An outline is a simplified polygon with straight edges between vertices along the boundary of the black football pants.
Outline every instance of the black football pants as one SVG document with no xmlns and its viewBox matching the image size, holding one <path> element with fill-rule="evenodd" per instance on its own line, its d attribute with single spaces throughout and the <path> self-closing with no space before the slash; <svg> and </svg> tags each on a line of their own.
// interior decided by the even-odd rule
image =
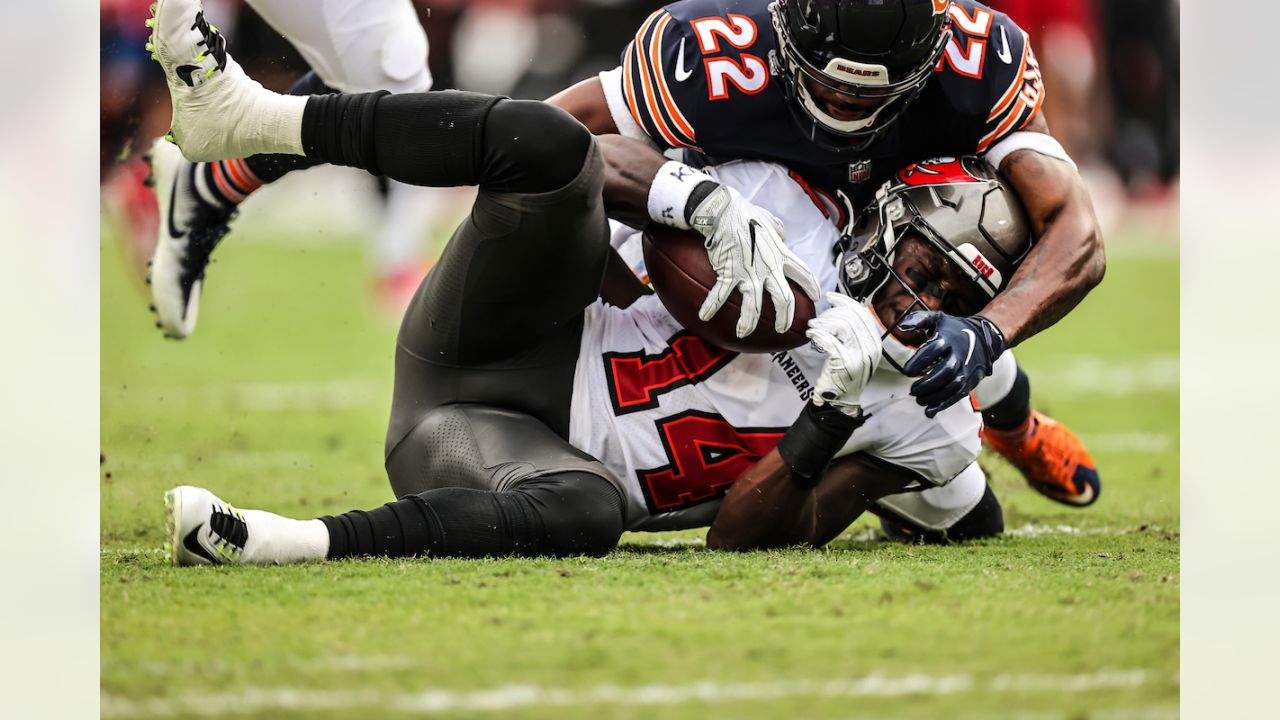
<svg viewBox="0 0 1280 720">
<path fill-rule="evenodd" d="M 609 251 L 602 197 L 603 165 L 594 139 L 582 125 L 561 110 L 539 102 L 508 100 L 459 91 L 402 95 L 331 95 L 310 97 L 302 128 L 307 157 L 359 167 L 411 184 L 435 186 L 479 185 L 476 203 L 417 292 L 402 322 L 396 349 L 394 394 L 385 450 L 388 475 L 399 500 L 372 511 L 322 518 L 331 532 L 330 555 L 443 556 L 602 554 L 615 546 L 625 524 L 623 494 L 618 481 L 595 460 L 568 445 L 569 407 L 585 307 L 596 299 Z"/>
</svg>

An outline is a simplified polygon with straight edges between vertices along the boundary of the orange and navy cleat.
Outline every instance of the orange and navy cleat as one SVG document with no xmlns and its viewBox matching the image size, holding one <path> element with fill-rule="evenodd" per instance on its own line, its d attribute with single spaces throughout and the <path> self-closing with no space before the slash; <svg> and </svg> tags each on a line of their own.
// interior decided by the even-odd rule
<svg viewBox="0 0 1280 720">
<path fill-rule="evenodd" d="M 1033 411 L 1027 421 L 1017 429 L 1004 431 L 987 428 L 983 435 L 988 445 L 1017 468 L 1033 489 L 1055 501 L 1077 507 L 1088 506 L 1097 500 L 1101 490 L 1100 478 L 1095 463 L 1081 441 L 1066 427 L 1038 411 Z"/>
</svg>

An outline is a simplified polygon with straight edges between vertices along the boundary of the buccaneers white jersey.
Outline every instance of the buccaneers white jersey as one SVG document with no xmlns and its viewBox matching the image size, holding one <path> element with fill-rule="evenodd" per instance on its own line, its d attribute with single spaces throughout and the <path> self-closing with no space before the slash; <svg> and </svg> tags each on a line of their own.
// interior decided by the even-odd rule
<svg viewBox="0 0 1280 720">
<path fill-rule="evenodd" d="M 741 354 L 711 346 L 682 328 L 652 294 L 623 309 L 597 303 L 587 310 L 572 399 L 570 442 L 606 464 L 626 488 L 628 530 L 665 530 L 709 524 L 724 493 L 741 474 L 772 449 L 809 400 L 825 356 L 810 346 L 771 354 Z M 917 473 L 925 484 L 944 485 L 977 459 L 980 419 L 969 403 L 959 403 L 930 421 L 908 393 L 911 380 L 883 362 L 863 394 L 862 405 L 871 416 L 839 454 L 861 451 Z M 786 226 L 788 245 L 816 272 L 825 293 L 836 285 L 832 250 L 839 235 L 801 185 L 777 164 L 742 160 L 714 168 L 718 179 L 738 189 L 747 199 L 776 214 Z M 625 256 L 634 252 L 617 225 L 613 236 Z M 885 351 L 900 358 L 911 350 L 890 344 Z"/>
</svg>

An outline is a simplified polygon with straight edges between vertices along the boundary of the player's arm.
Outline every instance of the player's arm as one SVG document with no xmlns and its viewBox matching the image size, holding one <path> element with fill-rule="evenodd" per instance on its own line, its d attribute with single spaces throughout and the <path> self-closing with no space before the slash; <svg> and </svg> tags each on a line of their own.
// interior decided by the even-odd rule
<svg viewBox="0 0 1280 720">
<path fill-rule="evenodd" d="M 776 448 L 763 457 L 736 481 L 727 493 L 707 534 L 707 546 L 712 549 L 745 551 L 814 543 L 816 537 L 817 520 L 815 487 L 797 481 L 792 475 L 791 470 Z"/>
<path fill-rule="evenodd" d="M 744 551 L 802 545 L 821 547 L 837 537 L 879 498 L 901 491 L 916 479 L 904 471 L 894 471 L 874 462 L 861 452 L 832 461 L 815 487 L 794 476 L 790 467 L 778 451 L 774 450 L 764 457 L 735 482 L 727 494 L 707 535 L 707 546 L 713 549 Z"/>
<path fill-rule="evenodd" d="M 861 511 L 856 500 L 858 485 L 868 479 L 866 469 L 859 465 L 845 466 L 859 472 L 852 481 L 846 471 L 827 477 L 832 461 L 867 419 L 860 406 L 860 397 L 881 359 L 880 325 L 869 307 L 838 293 L 827 294 L 832 307 L 810 323 L 806 336 L 828 355 L 812 396 L 775 448 L 733 484 L 724 499 L 706 538 L 709 548 L 743 550 L 802 544 L 821 545 L 844 529 Z"/>
<path fill-rule="evenodd" d="M 618 135 L 619 130 L 607 102 L 601 79 L 597 76 L 582 81 L 548 98 L 546 102 L 561 108 L 573 116 L 595 135 Z"/>
<path fill-rule="evenodd" d="M 1102 237 L 1086 187 L 1062 146 L 1050 135 L 1042 110 L 1047 93 L 1036 57 L 1027 35 L 1005 15 L 994 14 L 983 73 L 991 107 L 976 148 L 999 170 L 1016 191 L 1032 222 L 1036 243 L 1003 292 L 981 312 L 1001 333 L 1006 347 L 1012 347 L 1059 321 L 1101 281 L 1105 268 Z"/>
<path fill-rule="evenodd" d="M 1087 189 L 1073 166 L 1064 160 L 1030 148 L 1014 150 L 999 161 L 999 170 L 1018 194 L 1032 223 L 1036 242 L 1004 291 L 987 305 L 982 314 L 999 328 L 1010 347 L 1053 325 L 1067 314 L 1102 280 L 1105 270 L 1105 257 L 1102 236 Z M 1048 136 L 1048 130 L 1042 115 L 1037 115 L 1023 131 Z"/>
</svg>

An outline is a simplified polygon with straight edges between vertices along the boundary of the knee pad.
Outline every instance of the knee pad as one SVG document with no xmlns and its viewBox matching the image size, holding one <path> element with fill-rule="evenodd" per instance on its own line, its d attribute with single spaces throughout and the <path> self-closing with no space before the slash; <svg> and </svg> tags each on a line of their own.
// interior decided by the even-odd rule
<svg viewBox="0 0 1280 720">
<path fill-rule="evenodd" d="M 391 29 L 384 38 L 379 60 L 379 67 L 384 77 L 378 85 L 370 89 L 385 89 L 394 93 L 425 92 L 431 89 L 433 81 L 427 62 L 428 52 L 428 42 L 424 29 L 418 24 L 404 24 Z"/>
<path fill-rule="evenodd" d="M 542 193 L 557 190 L 569 184 L 577 177 L 592 154 L 595 139 L 586 128 L 564 110 L 540 101 L 518 100 L 503 100 L 494 105 L 487 116 L 483 146 L 483 166 L 491 187 L 497 191 L 523 193 Z"/>
<path fill-rule="evenodd" d="M 999 502 L 986 482 L 985 474 L 975 462 L 946 486 L 931 488 L 922 492 L 903 493 L 882 498 L 872 506 L 872 512 L 881 518 L 881 527 L 891 539 L 937 543 L 966 540 L 997 535 L 1003 532 L 1003 514 Z"/>
<path fill-rule="evenodd" d="M 440 406 L 425 413 L 407 434 L 387 449 L 385 465 L 395 496 L 402 497 L 448 486 L 502 492 L 550 477 L 566 474 L 583 474 L 601 479 L 618 498 L 625 492 L 621 483 L 597 460 L 574 448 L 534 417 L 522 413 L 474 403 L 458 403 Z"/>
<path fill-rule="evenodd" d="M 395 497 L 399 498 L 445 487 L 458 487 L 487 490 L 491 489 L 484 467 L 484 459 L 466 414 L 455 405 L 446 405 L 428 412 L 414 427 L 387 452 L 385 466 Z"/>
<path fill-rule="evenodd" d="M 1003 533 L 1004 528 L 1002 507 L 990 487 L 986 485 L 982 499 L 961 518 L 947 527 L 939 528 L 926 527 L 904 516 L 895 514 L 891 509 L 880 507 L 876 509 L 884 532 L 891 540 L 932 544 L 941 544 L 994 537 Z"/>
</svg>

